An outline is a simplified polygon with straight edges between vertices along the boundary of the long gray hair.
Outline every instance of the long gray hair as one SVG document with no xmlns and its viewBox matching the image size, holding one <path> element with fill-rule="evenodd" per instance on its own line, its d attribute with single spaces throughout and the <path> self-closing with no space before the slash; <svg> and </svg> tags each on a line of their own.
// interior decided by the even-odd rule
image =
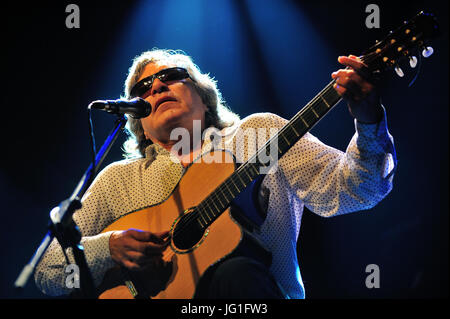
<svg viewBox="0 0 450 319">
<path fill-rule="evenodd" d="M 192 58 L 180 50 L 151 49 L 134 58 L 133 63 L 128 72 L 127 78 L 125 82 L 125 98 L 128 99 L 132 87 L 136 84 L 147 64 L 152 63 L 161 65 L 174 66 L 185 68 L 193 80 L 193 84 L 203 103 L 207 106 L 208 110 L 205 114 L 205 129 L 209 127 L 214 127 L 220 130 L 227 127 L 231 127 L 239 121 L 239 116 L 230 110 L 217 87 L 217 82 L 207 74 L 203 74 L 197 65 L 193 62 Z M 127 158 L 145 157 L 145 149 L 154 142 L 145 137 L 141 121 L 127 116 L 128 120 L 125 130 L 129 138 L 123 144 L 124 156 Z"/>
</svg>

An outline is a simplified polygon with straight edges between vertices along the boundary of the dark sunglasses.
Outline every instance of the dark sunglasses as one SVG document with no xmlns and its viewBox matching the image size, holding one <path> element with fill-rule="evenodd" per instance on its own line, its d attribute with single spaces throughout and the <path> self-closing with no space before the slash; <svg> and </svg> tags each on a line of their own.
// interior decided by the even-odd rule
<svg viewBox="0 0 450 319">
<path fill-rule="evenodd" d="M 192 79 L 186 69 L 178 67 L 174 67 L 172 68 L 168 68 L 160 71 L 150 76 L 145 78 L 138 82 L 134 85 L 130 92 L 130 97 L 128 98 L 143 97 L 152 87 L 153 83 L 156 78 L 163 82 L 178 81 L 186 78 L 190 78 Z"/>
</svg>

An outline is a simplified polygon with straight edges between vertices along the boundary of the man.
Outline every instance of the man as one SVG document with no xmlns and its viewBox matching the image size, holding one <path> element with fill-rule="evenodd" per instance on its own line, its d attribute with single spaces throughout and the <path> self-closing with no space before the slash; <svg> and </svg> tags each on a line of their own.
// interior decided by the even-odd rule
<svg viewBox="0 0 450 319">
<path fill-rule="evenodd" d="M 124 144 L 129 158 L 110 165 L 99 174 L 82 200 L 84 206 L 74 214 L 74 220 L 81 229 L 86 257 L 96 285 L 100 284 L 106 271 L 116 265 L 135 271 L 167 267 L 161 256 L 170 242 L 169 229 L 159 233 L 130 229 L 122 231 L 101 233 L 103 229 L 124 214 L 162 202 L 168 197 L 190 164 L 211 147 L 211 140 L 206 136 L 202 139 L 195 139 L 196 122 L 203 133 L 210 126 L 216 128 L 227 138 L 222 145 L 224 149 L 231 150 L 242 163 L 253 155 L 250 141 L 236 143 L 239 133 L 248 129 L 273 128 L 280 129 L 288 122 L 275 114 L 265 113 L 255 114 L 241 120 L 226 107 L 214 80 L 201 72 L 188 56 L 176 51 L 153 50 L 144 53 L 135 59 L 125 84 L 125 94 L 127 98 L 138 96 L 147 100 L 152 106 L 152 112 L 148 117 L 138 120 L 130 118 L 128 124 L 130 139 Z M 387 130 L 385 114 L 374 86 L 367 77 L 365 66 L 359 58 L 352 56 L 339 57 L 338 61 L 347 68 L 335 72 L 331 75 L 336 81 L 335 90 L 347 99 L 350 112 L 355 119 L 356 132 L 345 153 L 325 145 L 307 132 L 278 162 L 276 170 L 265 176 L 260 186 L 258 204 L 266 215 L 260 231 L 254 234 L 272 255 L 272 262 L 269 268 L 253 258 L 243 256 L 232 258 L 218 264 L 207 278 L 201 278 L 195 297 L 202 298 L 304 298 L 305 294 L 298 264 L 296 246 L 304 204 L 313 212 L 325 217 L 371 208 L 387 195 L 392 188 L 393 173 L 396 163 L 392 138 Z M 56 295 L 72 292 L 65 285 L 64 267 L 74 260 L 68 250 L 66 260 L 58 244 L 55 240 L 37 268 L 35 279 L 40 289 L 47 294 Z M 189 133 L 188 151 L 181 151 L 176 146 L 181 139 L 173 132 L 181 128 Z"/>
</svg>

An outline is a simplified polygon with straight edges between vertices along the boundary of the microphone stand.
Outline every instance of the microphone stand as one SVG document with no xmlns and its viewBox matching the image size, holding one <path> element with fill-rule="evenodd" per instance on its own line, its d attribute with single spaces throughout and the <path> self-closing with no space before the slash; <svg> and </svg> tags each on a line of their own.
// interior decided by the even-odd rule
<svg viewBox="0 0 450 319">
<path fill-rule="evenodd" d="M 25 266 L 14 284 L 16 288 L 24 288 L 29 278 L 33 273 L 37 265 L 46 251 L 53 238 L 57 238 L 64 251 L 71 246 L 76 263 L 79 268 L 81 297 L 86 298 L 96 298 L 97 295 L 93 280 L 84 253 L 84 249 L 80 242 L 81 240 L 81 233 L 72 218 L 73 212 L 81 207 L 81 199 L 91 184 L 95 175 L 99 168 L 127 121 L 124 115 L 118 115 L 115 125 L 109 136 L 108 136 L 95 158 L 95 166 L 92 162 L 84 174 L 71 196 L 67 199 L 61 202 L 58 206 L 51 210 L 50 215 L 49 229 L 43 240 L 27 265 Z"/>
</svg>

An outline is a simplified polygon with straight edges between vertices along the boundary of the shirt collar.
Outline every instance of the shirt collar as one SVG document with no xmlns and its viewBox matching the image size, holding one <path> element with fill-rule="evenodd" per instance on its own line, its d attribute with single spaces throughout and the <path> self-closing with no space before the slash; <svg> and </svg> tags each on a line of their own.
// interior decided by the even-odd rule
<svg viewBox="0 0 450 319">
<path fill-rule="evenodd" d="M 211 138 L 213 135 L 208 130 L 213 128 L 208 128 L 202 145 L 202 150 L 201 154 L 204 154 L 212 150 L 212 148 L 224 148 L 224 142 L 234 134 L 229 134 L 234 132 L 236 127 L 222 129 L 219 135 L 223 138 L 217 136 L 214 138 L 220 138 L 213 142 Z M 151 164 L 157 157 L 161 156 L 165 156 L 169 157 L 175 163 L 179 163 L 181 166 L 181 163 L 178 158 L 166 149 L 157 143 L 152 143 L 144 150 L 145 158 L 150 162 L 147 164 Z"/>
</svg>

